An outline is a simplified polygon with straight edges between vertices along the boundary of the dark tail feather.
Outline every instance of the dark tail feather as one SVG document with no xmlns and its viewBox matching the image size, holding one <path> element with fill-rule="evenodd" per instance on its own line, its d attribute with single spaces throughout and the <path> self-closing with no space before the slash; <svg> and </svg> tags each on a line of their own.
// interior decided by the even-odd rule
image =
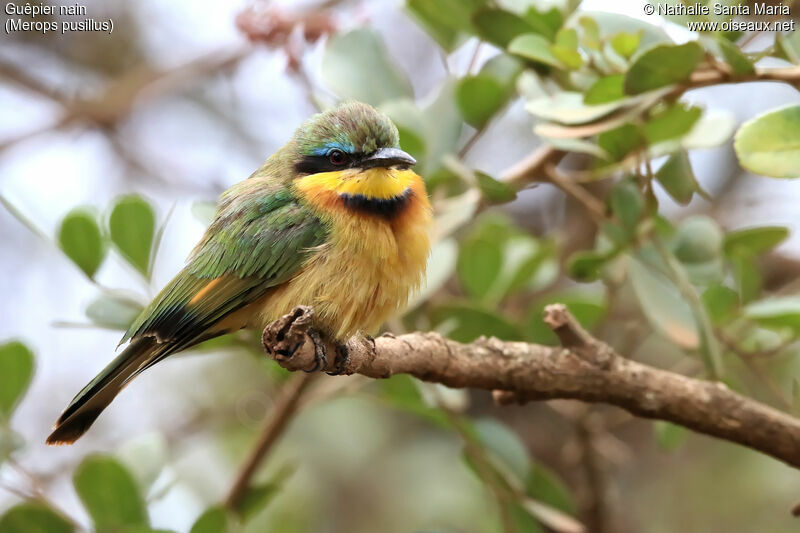
<svg viewBox="0 0 800 533">
<path fill-rule="evenodd" d="M 146 337 L 135 340 L 83 389 L 75 397 L 56 422 L 54 429 L 46 441 L 48 445 L 72 444 L 85 433 L 101 413 L 125 386 L 129 378 L 141 367 L 143 363 L 155 356 L 161 347 L 152 337 Z"/>
</svg>

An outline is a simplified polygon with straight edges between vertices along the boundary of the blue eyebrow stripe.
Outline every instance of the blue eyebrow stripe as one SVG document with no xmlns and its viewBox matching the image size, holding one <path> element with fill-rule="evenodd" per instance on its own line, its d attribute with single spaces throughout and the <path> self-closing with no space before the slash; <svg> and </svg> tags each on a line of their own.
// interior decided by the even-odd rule
<svg viewBox="0 0 800 533">
<path fill-rule="evenodd" d="M 324 146 L 316 148 L 312 151 L 313 155 L 317 155 L 319 156 L 326 155 L 330 150 L 337 149 L 350 154 L 354 153 L 354 147 L 350 144 L 345 144 L 337 142 L 328 142 Z"/>
</svg>

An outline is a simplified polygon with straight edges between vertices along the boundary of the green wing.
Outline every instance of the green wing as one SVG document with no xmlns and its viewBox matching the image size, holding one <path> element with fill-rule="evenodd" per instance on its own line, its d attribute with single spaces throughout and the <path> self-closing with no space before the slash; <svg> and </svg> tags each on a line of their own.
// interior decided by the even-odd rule
<svg viewBox="0 0 800 533">
<path fill-rule="evenodd" d="M 194 251 L 187 266 L 171 281 L 133 323 L 121 342 L 145 336 L 155 337 L 158 342 L 172 345 L 168 351 L 146 365 L 150 366 L 167 355 L 201 341 L 213 326 L 228 314 L 256 300 L 270 288 L 290 279 L 297 271 L 313 248 L 325 242 L 327 234 L 326 227 L 285 188 L 266 194 L 243 181 L 242 190 L 233 189 L 224 195 L 221 206 L 214 221 Z"/>
<path fill-rule="evenodd" d="M 47 441 L 51 444 L 72 443 L 88 430 L 99 415 L 132 378 L 169 355 L 224 332 L 214 326 L 228 314 L 259 298 L 270 288 L 292 278 L 313 248 L 325 242 L 327 232 L 323 223 L 305 208 L 285 189 L 265 190 L 265 182 L 250 179 L 235 186 L 223 195 L 220 208 L 214 221 L 194 251 L 187 265 L 161 292 L 133 323 L 121 342 L 131 340 L 130 344 L 75 397 L 62 414 Z"/>
</svg>

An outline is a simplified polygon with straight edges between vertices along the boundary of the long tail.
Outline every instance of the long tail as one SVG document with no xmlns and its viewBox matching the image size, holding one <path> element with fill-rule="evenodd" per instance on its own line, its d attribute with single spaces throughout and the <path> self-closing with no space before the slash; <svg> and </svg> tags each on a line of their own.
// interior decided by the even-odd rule
<svg viewBox="0 0 800 533">
<path fill-rule="evenodd" d="M 48 445 L 72 444 L 86 432 L 101 413 L 125 386 L 131 377 L 148 361 L 159 355 L 167 346 L 157 343 L 153 337 L 143 337 L 135 340 L 85 387 L 75 397 L 56 422 L 54 429 L 46 441 Z"/>
</svg>

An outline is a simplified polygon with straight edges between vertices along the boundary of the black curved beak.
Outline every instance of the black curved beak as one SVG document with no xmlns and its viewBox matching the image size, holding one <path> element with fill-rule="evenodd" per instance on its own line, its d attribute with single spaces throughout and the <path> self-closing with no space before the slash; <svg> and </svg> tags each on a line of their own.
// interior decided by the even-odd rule
<svg viewBox="0 0 800 533">
<path fill-rule="evenodd" d="M 382 167 L 386 168 L 396 166 L 406 168 L 416 164 L 416 160 L 405 152 L 397 148 L 380 148 L 368 156 L 361 160 L 357 166 L 363 169 Z"/>
</svg>

